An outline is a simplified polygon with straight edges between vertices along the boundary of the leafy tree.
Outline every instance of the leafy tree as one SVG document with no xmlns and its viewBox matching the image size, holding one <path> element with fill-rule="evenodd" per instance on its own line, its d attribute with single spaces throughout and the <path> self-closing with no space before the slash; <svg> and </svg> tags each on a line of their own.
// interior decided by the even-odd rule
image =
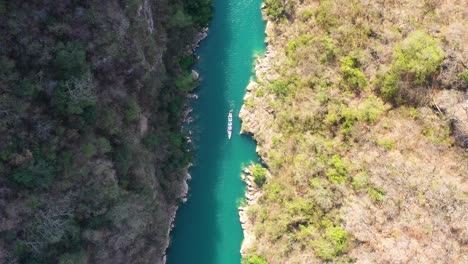
<svg viewBox="0 0 468 264">
<path fill-rule="evenodd" d="M 48 187 L 52 182 L 55 176 L 55 170 L 51 164 L 44 160 L 37 160 L 32 162 L 33 163 L 26 167 L 21 167 L 15 170 L 10 177 L 11 181 L 18 185 L 22 187 L 31 189 L 40 187 L 43 188 Z"/>
<path fill-rule="evenodd" d="M 281 98 L 284 97 L 285 97 L 289 94 L 290 88 L 290 83 L 287 81 L 279 79 L 274 81 L 269 85 L 269 89 L 277 96 Z"/>
<path fill-rule="evenodd" d="M 32 80 L 28 79 L 24 79 L 20 82 L 19 87 L 18 94 L 23 97 L 31 97 L 35 94 L 37 89 Z"/>
<path fill-rule="evenodd" d="M 278 20 L 285 17 L 292 7 L 292 5 L 290 1 L 280 0 L 265 0 L 265 8 L 267 15 L 273 19 L 274 20 Z"/>
<path fill-rule="evenodd" d="M 86 253 L 82 251 L 74 253 L 66 253 L 60 256 L 58 264 L 84 264 L 89 263 Z"/>
<path fill-rule="evenodd" d="M 171 17 L 169 21 L 169 25 L 172 27 L 179 28 L 183 28 L 188 26 L 192 24 L 192 17 L 184 12 L 184 10 L 177 7 L 174 13 Z"/>
<path fill-rule="evenodd" d="M 175 84 L 177 88 L 184 92 L 189 92 L 195 88 L 196 83 L 193 78 L 191 73 L 187 72 L 183 74 L 179 75 L 175 81 Z"/>
<path fill-rule="evenodd" d="M 127 109 L 125 113 L 125 118 L 127 122 L 133 122 L 137 120 L 138 120 L 140 112 L 140 108 L 138 104 L 136 96 L 132 96 L 130 99 L 129 103 L 128 101 Z"/>
<path fill-rule="evenodd" d="M 76 114 L 83 114 L 86 107 L 94 105 L 96 101 L 95 88 L 94 84 L 90 77 L 80 79 L 74 79 L 59 83 L 58 87 L 55 89 L 54 93 L 53 102 L 55 106 L 58 113 L 65 116 Z"/>
<path fill-rule="evenodd" d="M 329 0 L 322 0 L 324 1 L 320 1 L 320 3 L 318 7 L 315 12 L 315 18 L 317 22 L 323 29 L 327 31 L 331 28 L 337 25 L 338 21 L 335 17 L 332 12 L 332 7 L 333 3 Z"/>
<path fill-rule="evenodd" d="M 143 143 L 148 149 L 153 150 L 158 146 L 158 137 L 155 133 L 151 132 L 150 132 L 145 135 L 143 139 Z"/>
<path fill-rule="evenodd" d="M 340 61 L 341 65 L 341 67 L 340 68 L 343 74 L 344 78 L 346 82 L 352 89 L 363 88 L 367 86 L 367 79 L 364 73 L 359 68 L 359 61 L 354 57 L 350 56 L 346 56 Z"/>
<path fill-rule="evenodd" d="M 244 256 L 241 261 L 241 264 L 268 264 L 268 263 L 265 258 L 265 257 L 257 255 L 251 255 L 249 256 Z"/>
<path fill-rule="evenodd" d="M 369 177 L 367 173 L 365 172 L 361 172 L 359 173 L 353 177 L 352 185 L 356 190 L 360 190 L 366 187 L 368 187 L 367 186 L 369 182 Z"/>
<path fill-rule="evenodd" d="M 468 87 L 468 69 L 463 70 L 459 75 L 459 79 L 463 82 L 463 85 L 460 87 Z"/>
<path fill-rule="evenodd" d="M 341 156 L 334 154 L 328 163 L 331 168 L 326 173 L 329 179 L 334 183 L 340 184 L 346 181 L 348 177 L 348 173 L 346 165 L 343 162 L 340 157 Z"/>
<path fill-rule="evenodd" d="M 184 4 L 184 6 L 187 11 L 192 17 L 194 22 L 199 25 L 203 26 L 207 25 L 212 16 L 212 0 L 183 0 Z"/>
<path fill-rule="evenodd" d="M 96 155 L 97 151 L 96 147 L 91 143 L 87 143 L 89 144 L 85 144 L 82 149 L 83 155 L 88 159 L 89 159 Z"/>
<path fill-rule="evenodd" d="M 193 66 L 196 63 L 197 59 L 195 55 L 191 54 L 191 55 L 184 56 L 179 59 L 179 64 L 182 69 L 186 69 L 186 70 Z"/>
<path fill-rule="evenodd" d="M 445 55 L 445 53 L 437 40 L 424 31 L 415 31 L 408 36 L 402 43 L 395 47 L 393 55 L 393 59 L 392 70 L 397 73 L 403 75 L 410 75 L 410 77 L 414 78 L 415 83 L 423 83 L 430 76 L 438 70 Z"/>
<path fill-rule="evenodd" d="M 118 147 L 115 152 L 114 157 L 115 163 L 115 167 L 117 172 L 120 177 L 125 178 L 127 175 L 130 165 L 132 158 L 131 148 L 130 148 L 129 144 L 125 143 L 124 144 Z"/>
<path fill-rule="evenodd" d="M 266 181 L 266 177 L 267 173 L 266 169 L 261 166 L 261 165 L 257 163 L 258 164 L 254 164 L 251 166 L 252 174 L 253 175 L 255 184 L 259 187 L 262 187 L 263 185 Z"/>
<path fill-rule="evenodd" d="M 59 76 L 62 80 L 66 80 L 70 79 L 74 77 L 79 77 L 85 73 L 88 67 L 86 60 L 86 52 L 84 48 L 83 44 L 77 41 L 71 41 L 64 43 L 59 43 L 57 46 L 57 50 L 54 61 L 54 64 L 57 68 L 59 72 Z"/>
<path fill-rule="evenodd" d="M 381 82 L 382 84 L 380 90 L 381 95 L 387 99 L 391 99 L 396 97 L 398 93 L 399 89 L 398 83 L 399 81 L 397 76 L 394 72 L 390 71 L 384 75 Z"/>
<path fill-rule="evenodd" d="M 379 202 L 383 201 L 385 197 L 385 193 L 383 189 L 381 188 L 377 188 L 371 187 L 368 189 L 368 193 L 371 199 L 375 201 L 375 202 Z"/>
<path fill-rule="evenodd" d="M 3 15 L 6 11 L 6 7 L 5 0 L 0 0 L 0 15 Z"/>
<path fill-rule="evenodd" d="M 103 137 L 99 137 L 96 141 L 96 147 L 99 154 L 102 155 L 109 153 L 112 149 L 112 147 L 108 139 L 107 139 Z"/>
<path fill-rule="evenodd" d="M 114 135 L 118 133 L 119 132 L 118 127 L 120 127 L 121 119 L 122 117 L 117 114 L 111 107 L 104 106 L 104 107 L 105 108 L 98 112 L 97 123 L 97 127 L 102 130 L 109 135 Z"/>
<path fill-rule="evenodd" d="M 359 121 L 364 121 L 370 124 L 372 124 L 376 121 L 378 117 L 380 117 L 383 112 L 385 108 L 383 101 L 379 98 L 375 96 L 371 95 L 358 105 L 357 113 L 358 115 L 357 117 Z"/>
<path fill-rule="evenodd" d="M 315 254 L 320 258 L 324 260 L 332 260 L 336 257 L 344 253 L 348 248 L 348 238 L 347 240 L 348 235 L 344 229 L 340 227 L 331 226 L 326 228 L 325 232 L 323 235 L 323 237 L 317 240 L 313 243 Z"/>
</svg>

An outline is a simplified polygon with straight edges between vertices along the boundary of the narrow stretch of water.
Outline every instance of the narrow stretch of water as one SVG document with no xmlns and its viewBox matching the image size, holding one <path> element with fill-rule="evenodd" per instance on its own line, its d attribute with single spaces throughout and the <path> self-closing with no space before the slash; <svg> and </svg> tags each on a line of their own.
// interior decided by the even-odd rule
<svg viewBox="0 0 468 264">
<path fill-rule="evenodd" d="M 201 85 L 197 91 L 199 99 L 193 103 L 195 121 L 193 128 L 195 151 L 194 166 L 191 170 L 192 179 L 190 183 L 190 190 L 188 202 L 180 207 L 176 219 L 176 227 L 172 234 L 172 242 L 168 252 L 168 264 L 239 264 L 241 257 L 239 253 L 243 235 L 237 210 L 239 201 L 244 195 L 244 185 L 240 178 L 242 165 L 258 159 L 255 150 L 255 144 L 248 136 L 239 136 L 240 124 L 238 117 L 246 87 L 253 73 L 253 65 L 256 55 L 262 55 L 265 49 L 264 38 L 264 24 L 262 20 L 260 8 L 262 0 L 214 0 L 214 16 L 210 26 L 208 37 L 202 42 L 198 52 L 200 59 L 196 67 L 202 78 Z M 233 135 L 230 141 L 227 137 L 227 116 L 230 108 L 234 109 Z"/>
</svg>

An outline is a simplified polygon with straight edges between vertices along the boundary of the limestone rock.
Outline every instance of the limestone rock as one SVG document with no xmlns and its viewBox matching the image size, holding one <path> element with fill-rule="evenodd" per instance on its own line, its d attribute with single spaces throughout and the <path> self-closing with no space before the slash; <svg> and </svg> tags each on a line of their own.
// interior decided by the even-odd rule
<svg viewBox="0 0 468 264">
<path fill-rule="evenodd" d="M 456 141 L 458 145 L 464 148 L 468 148 L 468 91 L 464 92 L 453 90 L 444 90 L 435 95 L 434 101 L 437 107 L 444 111 L 448 117 L 452 120 L 453 130 Z"/>
<path fill-rule="evenodd" d="M 200 76 L 199 73 L 197 71 L 193 70 L 192 71 L 192 76 L 193 80 L 197 81 L 197 79 L 198 81 Z"/>
</svg>

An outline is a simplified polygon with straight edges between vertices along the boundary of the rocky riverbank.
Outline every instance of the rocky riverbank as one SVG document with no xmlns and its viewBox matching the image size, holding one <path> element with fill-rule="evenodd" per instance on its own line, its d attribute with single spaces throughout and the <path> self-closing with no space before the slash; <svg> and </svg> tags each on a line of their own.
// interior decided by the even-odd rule
<svg viewBox="0 0 468 264">
<path fill-rule="evenodd" d="M 198 99 L 197 95 L 193 93 L 187 95 L 187 102 L 185 106 L 184 115 L 181 130 L 185 129 L 185 127 L 193 121 L 191 114 L 193 109 L 190 106 L 190 101 Z M 169 223 L 170 227 L 167 232 L 167 243 L 164 256 L 163 255 L 162 263 L 166 263 L 167 259 L 167 250 L 170 244 L 170 234 L 175 227 L 175 220 L 179 206 L 180 205 L 174 205 L 171 209 L 170 215 L 171 215 Z M 187 197 L 189 190 L 188 182 L 191 180 L 191 176 L 189 170 L 192 165 L 191 162 L 185 170 L 185 176 L 178 197 L 181 202 L 184 203 L 187 201 Z M 193 44 L 189 45 L 188 54 L 194 54 L 199 46 L 200 42 L 206 38 L 208 34 L 208 28 L 202 28 L 195 38 Z M 194 81 L 198 81 L 200 77 L 199 73 L 192 69 L 192 77 Z M 189 135 L 187 140 L 190 144 L 192 141 L 191 137 L 192 132 L 190 129 L 188 132 Z"/>
<path fill-rule="evenodd" d="M 245 168 L 242 173 L 241 178 L 245 182 L 247 186 L 245 194 L 245 199 L 246 203 L 242 205 L 238 208 L 240 220 L 244 235 L 244 239 L 241 248 L 240 252 L 244 255 L 247 251 L 248 248 L 252 245 L 255 240 L 255 237 L 253 233 L 253 223 L 249 220 L 248 213 L 248 208 L 256 203 L 258 199 L 261 195 L 261 191 L 257 187 L 254 182 L 254 179 L 251 172 L 249 168 Z"/>
<path fill-rule="evenodd" d="M 251 80 L 247 86 L 245 95 L 243 99 L 244 102 L 239 113 L 239 117 L 242 122 L 240 134 L 249 134 L 254 136 L 267 130 L 262 129 L 262 123 L 257 121 L 266 118 L 269 120 L 273 117 L 271 114 L 271 110 L 268 106 L 262 107 L 264 113 L 260 119 L 257 114 L 252 112 L 253 109 L 248 105 L 254 97 L 254 93 L 258 85 L 256 80 L 260 80 L 266 78 L 266 74 L 270 69 L 270 59 L 275 53 L 271 48 L 271 46 L 268 46 L 264 57 L 258 58 L 255 64 L 255 80 Z M 245 193 L 245 199 L 246 203 L 242 205 L 238 208 L 240 220 L 243 232 L 244 239 L 242 243 L 240 252 L 242 256 L 245 256 L 255 241 L 254 224 L 248 215 L 249 208 L 255 205 L 262 194 L 261 190 L 256 185 L 251 170 L 247 167 L 243 169 L 241 177 L 247 186 Z M 266 29 L 267 36 L 264 43 L 269 43 L 269 38 L 268 36 L 272 29 L 272 23 L 267 20 Z M 264 144 L 256 144 L 256 151 L 260 156 L 262 152 L 260 145 L 266 145 Z M 262 4 L 262 9 L 265 7 Z"/>
</svg>

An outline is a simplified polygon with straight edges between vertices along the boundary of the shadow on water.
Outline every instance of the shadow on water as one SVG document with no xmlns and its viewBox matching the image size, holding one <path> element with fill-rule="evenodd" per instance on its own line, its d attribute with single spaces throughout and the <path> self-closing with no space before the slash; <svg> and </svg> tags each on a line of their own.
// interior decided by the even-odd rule
<svg viewBox="0 0 468 264">
<path fill-rule="evenodd" d="M 196 67 L 202 78 L 200 87 L 196 90 L 200 98 L 192 104 L 195 115 L 195 122 L 192 129 L 195 152 L 194 165 L 190 172 L 192 179 L 189 184 L 190 188 L 188 201 L 179 208 L 173 232 L 171 245 L 168 251 L 168 264 L 185 263 L 203 263 L 207 264 L 216 263 L 216 252 L 214 248 L 220 236 L 217 215 L 218 202 L 215 196 L 215 190 L 221 176 L 220 171 L 222 156 L 221 145 L 226 139 L 225 125 L 228 106 L 225 100 L 224 88 L 227 81 L 225 67 L 230 38 L 229 32 L 224 29 L 226 23 L 228 10 L 224 6 L 223 0 L 215 0 L 214 17 L 210 25 L 210 32 L 207 38 L 202 42 L 198 52 L 201 58 Z"/>
</svg>

